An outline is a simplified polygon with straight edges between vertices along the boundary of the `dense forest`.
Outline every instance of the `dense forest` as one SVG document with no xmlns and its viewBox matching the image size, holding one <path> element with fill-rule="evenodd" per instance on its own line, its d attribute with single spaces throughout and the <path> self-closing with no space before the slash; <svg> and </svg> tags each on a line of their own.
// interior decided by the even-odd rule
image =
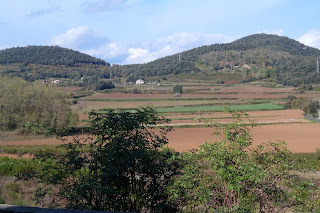
<svg viewBox="0 0 320 213">
<path fill-rule="evenodd" d="M 243 71 L 243 66 L 247 64 L 250 70 L 243 74 L 243 80 L 258 79 L 271 77 L 279 83 L 286 85 L 299 85 L 303 83 L 316 83 L 320 82 L 320 78 L 316 71 L 316 58 L 320 56 L 320 50 L 306 46 L 290 38 L 275 35 L 261 34 L 254 34 L 227 44 L 215 44 L 192 49 L 184 52 L 180 54 L 181 60 L 179 60 L 179 54 L 165 57 L 145 64 L 129 65 L 125 66 L 124 72 L 126 75 L 139 77 L 144 76 L 166 75 L 170 74 L 207 72 L 214 73 L 225 71 Z"/>
<path fill-rule="evenodd" d="M 0 73 L 7 76 L 24 78 L 25 80 L 32 81 L 39 79 L 54 78 L 65 78 L 72 79 L 76 81 L 81 79 L 84 76 L 93 76 L 106 79 L 110 77 L 110 64 L 100 59 L 69 49 L 53 46 L 29 46 L 27 47 L 21 47 L 5 49 L 0 51 Z"/>
<path fill-rule="evenodd" d="M 89 63 L 93 64 L 106 65 L 107 63 L 102 60 L 88 55 L 80 52 L 69 49 L 56 46 L 28 46 L 26 47 L 19 47 L 6 49 L 0 51 L 0 64 L 4 64 L 21 63 L 25 65 L 31 64 L 52 65 L 54 66 L 59 65 L 73 66 L 79 63 Z"/>
</svg>

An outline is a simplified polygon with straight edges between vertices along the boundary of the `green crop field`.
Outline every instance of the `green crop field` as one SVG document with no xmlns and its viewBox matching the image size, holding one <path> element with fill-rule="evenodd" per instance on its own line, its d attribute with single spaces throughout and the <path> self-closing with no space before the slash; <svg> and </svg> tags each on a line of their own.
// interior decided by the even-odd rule
<svg viewBox="0 0 320 213">
<path fill-rule="evenodd" d="M 223 111 L 227 108 L 224 106 L 201 106 L 197 107 L 185 107 L 165 108 L 156 108 L 157 112 L 162 113 L 181 112 L 188 112 L 207 111 Z M 259 104 L 255 104 L 239 105 L 233 105 L 228 107 L 232 110 L 243 110 L 247 111 L 266 110 L 279 110 L 284 109 L 284 107 L 280 105 L 272 103 L 263 103 Z"/>
</svg>

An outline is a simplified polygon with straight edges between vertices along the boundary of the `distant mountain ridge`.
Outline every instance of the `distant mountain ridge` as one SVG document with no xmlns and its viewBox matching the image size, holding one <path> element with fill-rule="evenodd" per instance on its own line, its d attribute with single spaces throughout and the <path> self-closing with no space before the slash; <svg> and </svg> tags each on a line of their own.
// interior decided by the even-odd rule
<svg viewBox="0 0 320 213">
<path fill-rule="evenodd" d="M 103 65 L 108 64 L 105 61 L 74 50 L 69 49 L 56 46 L 29 46 L 25 47 L 19 47 L 9 48 L 4 50 L 0 50 L 0 64 L 21 63 L 26 65 L 29 64 L 52 65 L 63 65 L 72 66 L 81 63 L 87 63 Z"/>
<path fill-rule="evenodd" d="M 129 76 L 139 77 L 148 76 L 157 76 L 183 73 L 216 72 L 227 69 L 232 70 L 236 66 L 247 64 L 251 67 L 252 72 L 245 80 L 259 78 L 264 78 L 265 76 L 272 77 L 279 83 L 286 85 L 294 85 L 306 83 L 320 83 L 320 77 L 316 73 L 316 58 L 320 57 L 320 50 L 315 48 L 309 47 L 295 40 L 282 36 L 266 34 L 253 34 L 229 43 L 223 44 L 213 44 L 192 49 L 181 53 L 181 59 L 179 62 L 179 54 L 174 55 L 161 58 L 145 64 L 126 65 L 125 74 Z"/>
<path fill-rule="evenodd" d="M 25 47 L 21 47 L 9 48 L 4 50 L 0 50 L 0 74 L 8 76 L 25 78 L 25 80 L 32 81 L 39 79 L 58 78 L 70 79 L 70 82 L 76 81 L 82 83 L 80 79 L 84 76 L 89 76 L 96 82 L 100 79 L 110 78 L 110 64 L 102 60 L 80 52 L 73 50 L 56 46 L 29 46 Z"/>
<path fill-rule="evenodd" d="M 75 80 L 79 79 L 83 76 L 89 76 L 101 78 L 126 77 L 131 80 L 145 77 L 164 76 L 169 76 L 176 75 L 181 73 L 210 75 L 216 77 L 217 82 L 222 75 L 225 75 L 224 80 L 228 80 L 228 75 L 231 74 L 239 81 L 247 82 L 262 79 L 269 79 L 285 85 L 290 85 L 297 86 L 303 84 L 309 84 L 320 83 L 320 76 L 316 71 L 316 61 L 320 56 L 320 50 L 315 48 L 309 47 L 301 43 L 290 38 L 276 35 L 264 34 L 253 34 L 227 44 L 215 44 L 199 47 L 186 51 L 176 54 L 164 57 L 145 64 L 134 64 L 121 66 L 117 65 L 110 66 L 109 62 L 70 49 L 53 46 L 37 46 L 19 47 L 0 50 L 0 74 L 12 76 L 18 76 L 30 81 L 38 79 L 51 78 L 67 78 Z"/>
</svg>

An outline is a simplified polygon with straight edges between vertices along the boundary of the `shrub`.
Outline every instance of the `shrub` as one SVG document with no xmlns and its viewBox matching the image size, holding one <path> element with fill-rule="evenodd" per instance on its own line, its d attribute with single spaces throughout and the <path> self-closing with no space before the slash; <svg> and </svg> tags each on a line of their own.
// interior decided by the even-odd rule
<svg viewBox="0 0 320 213">
<path fill-rule="evenodd" d="M 115 88 L 115 87 L 112 82 L 113 81 L 108 80 L 110 81 L 106 81 L 100 80 L 95 86 L 95 90 L 100 90 L 111 89 Z"/>
<path fill-rule="evenodd" d="M 311 100 L 308 105 L 307 112 L 309 114 L 314 115 L 312 116 L 317 117 L 318 110 L 320 109 L 320 104 L 318 100 Z"/>
<path fill-rule="evenodd" d="M 104 115 L 91 112 L 89 120 L 92 136 L 82 140 L 77 138 L 63 146 L 67 151 L 58 156 L 48 153 L 38 154 L 35 162 L 39 162 L 39 170 L 33 175 L 46 186 L 37 190 L 37 197 L 38 203 L 43 203 L 46 194 L 50 193 L 50 187 L 57 189 L 56 196 L 62 200 L 61 204 L 51 199 L 49 205 L 61 205 L 66 208 L 77 209 L 139 212 L 140 211 L 155 212 L 170 212 L 174 211 L 168 201 L 167 186 L 172 178 L 177 172 L 178 163 L 168 160 L 175 156 L 174 152 L 166 148 L 161 147 L 167 143 L 166 134 L 171 128 L 160 128 L 159 134 L 154 131 L 155 125 L 167 123 L 168 120 L 158 116 L 154 109 L 148 108 L 136 109 L 136 113 L 109 111 Z M 89 151 L 84 151 L 83 146 L 89 146 Z"/>
<path fill-rule="evenodd" d="M 252 143 L 252 137 L 247 127 L 241 124 L 241 117 L 246 114 L 233 111 L 233 123 L 227 124 L 210 123 L 207 119 L 207 125 L 214 127 L 214 133 L 221 136 L 222 133 L 222 139 L 219 141 L 202 145 L 191 154 L 182 155 L 181 159 L 185 162 L 182 171 L 182 175 L 176 177 L 170 188 L 171 198 L 183 212 L 281 212 L 290 209 L 309 212 L 320 208 L 317 198 L 318 192 L 315 191 L 311 182 L 302 180 L 298 176 L 290 174 L 290 170 L 297 169 L 284 142 L 270 143 L 259 146 L 250 151 L 249 147 Z"/>
<path fill-rule="evenodd" d="M 183 87 L 180 85 L 175 85 L 173 88 L 173 92 L 178 94 L 182 94 L 183 92 Z"/>
</svg>

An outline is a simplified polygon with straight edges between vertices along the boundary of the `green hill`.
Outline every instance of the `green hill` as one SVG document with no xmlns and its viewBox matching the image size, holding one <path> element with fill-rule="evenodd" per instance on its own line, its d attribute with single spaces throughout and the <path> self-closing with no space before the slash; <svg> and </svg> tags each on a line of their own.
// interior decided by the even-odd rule
<svg viewBox="0 0 320 213">
<path fill-rule="evenodd" d="M 12 48 L 0 51 L 0 74 L 12 76 L 18 76 L 30 81 L 38 79 L 53 78 L 66 78 L 78 81 L 84 76 L 90 76 L 93 78 L 111 78 L 124 76 L 131 80 L 143 77 L 166 76 L 171 76 L 181 74 L 193 75 L 194 79 L 200 76 L 212 76 L 209 78 L 217 81 L 240 81 L 244 82 L 265 79 L 286 85 L 292 85 L 296 86 L 304 84 L 320 83 L 320 75 L 316 73 L 316 60 L 320 55 L 320 50 L 306 46 L 292 39 L 285 37 L 275 35 L 261 34 L 254 34 L 226 44 L 215 44 L 196 48 L 180 53 L 181 59 L 179 61 L 179 54 L 165 57 L 156 60 L 145 64 L 137 64 L 121 66 L 115 65 L 111 67 L 110 64 L 100 59 L 72 50 L 55 46 L 33 46 Z"/>
<path fill-rule="evenodd" d="M 215 44 L 192 49 L 181 53 L 181 59 L 179 62 L 179 54 L 172 55 L 144 64 L 128 65 L 123 67 L 123 74 L 133 77 L 145 77 L 169 75 L 183 73 L 200 73 L 219 76 L 222 73 L 230 73 L 237 74 L 242 81 L 250 81 L 258 79 L 270 78 L 285 85 L 298 85 L 304 83 L 320 83 L 320 77 L 316 72 L 316 58 L 320 56 L 320 50 L 306 46 L 299 42 L 289 38 L 275 35 L 261 34 L 254 34 L 227 44 Z"/>
<path fill-rule="evenodd" d="M 4 64 L 21 63 L 26 65 L 29 64 L 54 65 L 63 65 L 72 66 L 81 63 L 89 63 L 102 65 L 106 65 L 106 62 L 102 60 L 88 55 L 80 52 L 69 49 L 56 46 L 28 46 L 26 47 L 18 47 L 6 49 L 4 50 L 0 50 L 0 64 Z"/>
<path fill-rule="evenodd" d="M 6 49 L 0 51 L 0 72 L 4 75 L 21 77 L 30 81 L 38 79 L 53 78 L 66 78 L 78 80 L 83 76 L 96 76 L 100 78 L 110 78 L 110 64 L 100 59 L 69 49 L 56 46 L 28 46 L 26 47 L 19 47 Z"/>
</svg>

